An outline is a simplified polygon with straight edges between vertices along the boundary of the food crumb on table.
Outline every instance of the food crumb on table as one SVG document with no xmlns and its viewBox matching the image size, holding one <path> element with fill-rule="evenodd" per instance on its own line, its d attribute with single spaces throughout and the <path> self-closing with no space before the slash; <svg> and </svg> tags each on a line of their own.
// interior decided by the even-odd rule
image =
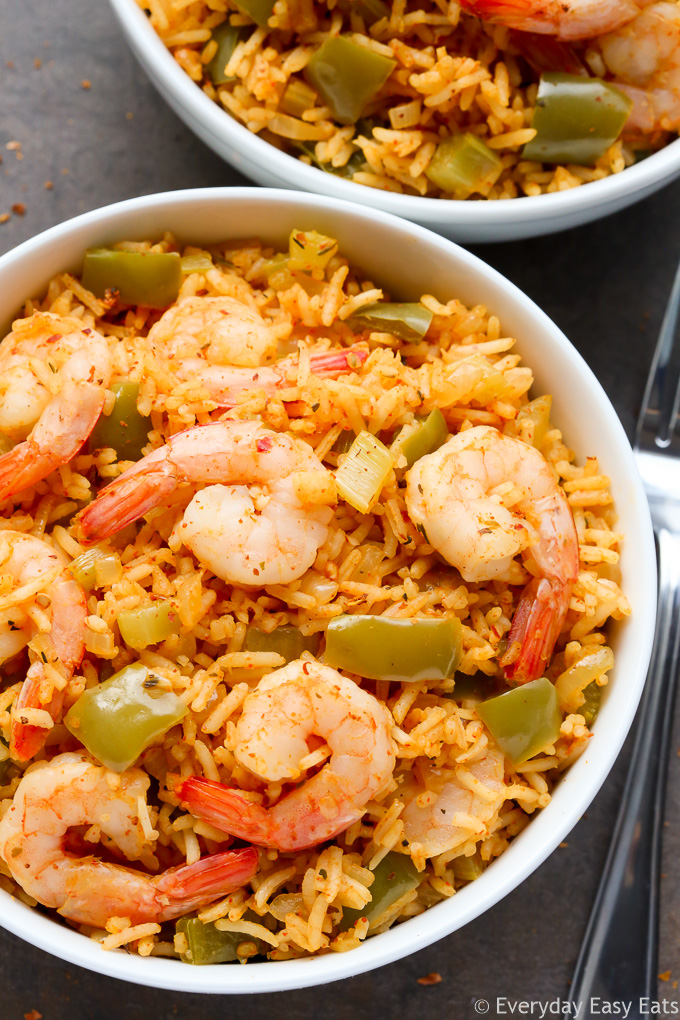
<svg viewBox="0 0 680 1020">
<path fill-rule="evenodd" d="M 43 1015 L 37 1010 L 34 1009 L 24 1014 L 24 1020 L 42 1020 Z"/>
<path fill-rule="evenodd" d="M 53 182 L 50 180 L 46 180 L 44 183 L 44 188 L 47 190 L 52 190 L 54 186 Z"/>
<path fill-rule="evenodd" d="M 4 223 L 10 220 L 10 213 L 3 213 L 1 214 L 0 215 L 0 223 Z"/>
<path fill-rule="evenodd" d="M 437 972 L 432 972 L 417 979 L 417 982 L 421 985 L 426 986 L 438 984 L 442 982 L 442 976 Z"/>
<path fill-rule="evenodd" d="M 671 973 L 670 969 L 657 974 L 660 981 L 666 982 L 670 981 Z"/>
<path fill-rule="evenodd" d="M 90 80 L 86 79 L 82 79 L 80 85 L 81 83 L 81 87 L 85 90 L 89 90 L 91 88 L 91 84 Z"/>
<path fill-rule="evenodd" d="M 17 202 L 12 205 L 11 209 L 14 213 L 21 216 L 25 215 L 26 211 L 25 203 L 21 202 Z"/>
</svg>

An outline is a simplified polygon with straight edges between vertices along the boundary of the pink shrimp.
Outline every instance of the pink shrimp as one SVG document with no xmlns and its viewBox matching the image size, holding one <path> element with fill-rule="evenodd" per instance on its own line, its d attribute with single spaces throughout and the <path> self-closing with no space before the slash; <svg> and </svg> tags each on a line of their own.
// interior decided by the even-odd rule
<svg viewBox="0 0 680 1020">
<path fill-rule="evenodd" d="M 80 515 L 80 526 L 85 538 L 99 540 L 109 536 L 161 504 L 179 489 L 195 483 L 210 483 L 194 495 L 184 513 L 181 533 L 183 542 L 214 574 L 232 583 L 255 585 L 286 583 L 301 576 L 311 566 L 327 535 L 332 512 L 327 503 L 336 501 L 334 479 L 305 442 L 266 429 L 256 420 L 206 423 L 170 437 L 166 445 L 147 455 L 112 482 Z M 247 486 L 253 485 L 260 487 L 255 499 Z M 297 483 L 304 478 L 304 492 Z"/>
<path fill-rule="evenodd" d="M 556 0 L 462 0 L 463 10 L 486 21 L 499 23 L 518 30 L 556 36 L 563 40 L 576 40 L 595 37 L 615 30 L 633 20 L 645 5 L 644 0 Z"/>
<path fill-rule="evenodd" d="M 30 770 L 19 783 L 11 806 L 0 822 L 0 854 L 15 881 L 31 896 L 75 923 L 103 928 L 111 915 L 128 917 L 132 925 L 170 920 L 191 912 L 243 886 L 255 875 L 259 854 L 253 846 L 204 857 L 195 863 L 168 870 L 156 876 L 91 857 L 78 857 L 65 851 L 65 837 L 70 827 L 96 824 L 104 837 L 130 861 L 140 861 L 151 849 L 139 818 L 139 800 L 145 801 L 150 779 L 141 769 L 133 768 L 117 777 L 82 753 L 64 753 Z"/>
<path fill-rule="evenodd" d="M 108 341 L 95 330 L 84 326 L 80 320 L 37 311 L 28 318 L 14 322 L 11 333 L 0 343 L 0 373 L 2 392 L 0 399 L 0 430 L 19 444 L 0 457 L 0 500 L 4 500 L 38 482 L 76 455 L 94 428 L 104 405 L 105 393 L 113 372 L 113 360 Z"/>
<path fill-rule="evenodd" d="M 235 756 L 240 764 L 265 782 L 301 782 L 304 758 L 309 754 L 308 738 L 315 736 L 326 740 L 331 758 L 314 776 L 307 778 L 269 809 L 247 799 L 240 791 L 197 776 L 185 780 L 176 788 L 184 807 L 219 829 L 254 843 L 289 851 L 307 848 L 333 838 L 364 815 L 367 802 L 389 782 L 396 760 L 389 715 L 375 697 L 329 667 L 314 662 L 298 660 L 266 676 L 246 699 L 237 725 Z"/>
<path fill-rule="evenodd" d="M 298 361 L 294 356 L 274 361 L 278 341 L 272 324 L 265 321 L 256 309 L 235 298 L 223 296 L 207 297 L 184 297 L 167 311 L 149 332 L 149 339 L 157 357 L 165 361 L 174 375 L 183 380 L 195 381 L 207 390 L 220 407 L 229 408 L 237 403 L 240 394 L 250 389 L 261 389 L 270 394 L 281 388 L 294 385 Z M 310 370 L 312 375 L 323 378 L 333 378 L 360 368 L 368 356 L 367 349 L 355 347 L 312 353 L 310 357 Z"/>
<path fill-rule="evenodd" d="M 515 557 L 519 554 L 532 558 L 536 574 L 523 589 L 508 638 L 508 648 L 501 662 L 507 678 L 519 684 L 539 677 L 550 659 L 568 612 L 572 588 L 579 571 L 578 541 L 573 517 L 566 497 L 548 463 L 537 450 L 488 426 L 477 426 L 453 436 L 439 450 L 420 459 L 408 473 L 406 500 L 411 519 L 423 528 L 430 543 L 471 583 L 497 578 L 514 585 L 522 582 L 526 575 Z"/>
<path fill-rule="evenodd" d="M 0 663 L 15 655 L 40 633 L 26 606 L 40 593 L 49 596 L 49 606 L 41 611 L 51 629 L 43 634 L 45 656 L 69 677 L 82 658 L 84 650 L 84 632 L 87 613 L 85 593 L 69 572 L 60 553 L 41 538 L 7 530 L 0 532 L 0 573 L 11 578 L 14 583 L 14 589 L 0 598 Z M 60 719 L 63 698 L 63 690 L 47 685 L 48 701 L 45 695 L 45 672 L 43 659 L 39 656 L 32 664 L 12 709 L 10 751 L 15 760 L 28 761 L 43 747 L 52 721 Z M 36 717 L 43 725 L 35 725 Z"/>
</svg>

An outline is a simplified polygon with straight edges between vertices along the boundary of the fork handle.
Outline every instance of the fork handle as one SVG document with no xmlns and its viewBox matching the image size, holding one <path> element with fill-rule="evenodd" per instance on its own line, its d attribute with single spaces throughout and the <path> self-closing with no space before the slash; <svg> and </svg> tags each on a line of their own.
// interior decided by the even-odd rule
<svg viewBox="0 0 680 1020">
<path fill-rule="evenodd" d="M 680 537 L 662 528 L 657 533 L 659 561 L 659 607 L 652 659 L 638 715 L 636 736 L 619 812 L 600 884 L 594 902 L 569 993 L 571 1003 L 583 1003 L 579 1017 L 584 1020 L 599 1014 L 590 1012 L 592 999 L 638 1003 L 640 998 L 657 999 L 658 923 L 659 884 L 661 861 L 661 831 L 663 822 L 666 782 L 680 646 Z"/>
</svg>

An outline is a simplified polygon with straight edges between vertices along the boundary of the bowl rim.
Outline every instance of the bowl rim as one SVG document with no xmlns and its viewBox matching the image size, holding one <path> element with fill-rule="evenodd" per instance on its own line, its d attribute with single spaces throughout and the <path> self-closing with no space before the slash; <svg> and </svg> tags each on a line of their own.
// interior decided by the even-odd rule
<svg viewBox="0 0 680 1020">
<path fill-rule="evenodd" d="M 174 960 L 131 956 L 122 951 L 106 952 L 79 933 L 65 928 L 0 889 L 1 926 L 55 956 L 102 974 L 145 985 L 178 991 L 232 994 L 281 991 L 321 984 L 366 972 L 422 949 L 481 915 L 531 874 L 556 848 L 590 804 L 611 769 L 631 725 L 643 687 L 653 639 L 656 608 L 656 563 L 649 508 L 625 432 L 600 383 L 563 333 L 533 301 L 497 271 L 460 246 L 424 228 L 376 209 L 300 192 L 244 187 L 175 191 L 131 199 L 88 212 L 46 230 L 0 257 L 0 277 L 54 246 L 77 240 L 86 232 L 90 244 L 124 217 L 154 216 L 161 232 L 164 214 L 251 201 L 289 209 L 320 209 L 364 221 L 366 226 L 383 223 L 440 252 L 467 273 L 497 287 L 510 302 L 517 302 L 555 346 L 576 365 L 588 395 L 596 399 L 609 427 L 616 452 L 626 464 L 625 478 L 633 504 L 639 531 L 635 544 L 636 561 L 641 561 L 639 584 L 648 597 L 631 622 L 638 632 L 638 642 L 625 666 L 632 685 L 616 685 L 617 709 L 614 737 L 606 744 L 593 742 L 593 753 L 585 752 L 560 780 L 559 789 L 569 784 L 572 804 L 566 808 L 555 798 L 501 855 L 505 880 L 492 868 L 454 897 L 368 941 L 352 952 L 291 961 L 251 963 L 244 967 L 191 967 Z"/>
<path fill-rule="evenodd" d="M 680 137 L 645 159 L 621 172 L 567 191 L 495 201 L 465 201 L 393 193 L 355 183 L 303 163 L 252 132 L 208 97 L 177 63 L 135 0 L 108 0 L 134 49 L 144 53 L 160 85 L 172 94 L 191 120 L 197 121 L 211 135 L 233 145 L 233 149 L 266 171 L 274 164 L 289 187 L 367 204 L 404 217 L 436 226 L 461 228 L 520 226 L 536 219 L 561 219 L 601 205 L 608 213 L 638 191 L 643 195 L 680 173 Z"/>
</svg>

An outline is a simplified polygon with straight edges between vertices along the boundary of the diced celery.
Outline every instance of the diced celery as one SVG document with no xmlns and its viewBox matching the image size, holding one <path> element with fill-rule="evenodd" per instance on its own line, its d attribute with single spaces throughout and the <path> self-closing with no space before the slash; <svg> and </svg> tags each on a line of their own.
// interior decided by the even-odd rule
<svg viewBox="0 0 680 1020">
<path fill-rule="evenodd" d="M 556 689 L 549 679 L 543 677 L 483 702 L 475 710 L 489 730 L 501 749 L 516 766 L 523 763 L 554 743 L 559 735 L 562 718 Z"/>
<path fill-rule="evenodd" d="M 320 634 L 304 636 L 298 628 L 293 626 L 282 626 L 269 633 L 265 632 L 254 627 L 249 627 L 246 633 L 245 647 L 247 651 L 260 652 L 274 652 L 283 656 L 287 662 L 299 659 L 303 651 L 308 651 L 315 655 L 318 651 L 320 640 Z"/>
<path fill-rule="evenodd" d="M 137 404 L 139 393 L 139 384 L 119 381 L 112 384 L 110 388 L 115 395 L 115 402 L 110 415 L 101 415 L 89 438 L 89 449 L 92 451 L 106 447 L 114 448 L 120 460 L 139 460 L 142 455 L 142 448 L 148 443 L 148 434 L 152 427 L 150 418 L 141 415 L 137 409 Z"/>
<path fill-rule="evenodd" d="M 314 107 L 317 94 L 309 85 L 300 79 L 290 78 L 279 104 L 279 109 L 292 116 L 300 118 L 304 112 Z"/>
<path fill-rule="evenodd" d="M 186 715 L 188 708 L 180 698 L 165 686 L 164 682 L 145 666 L 138 663 L 127 667 L 97 686 L 87 689 L 69 710 L 64 721 L 67 728 L 87 749 L 92 755 L 113 771 L 122 772 L 129 768 L 149 744 L 179 722 Z"/>
<path fill-rule="evenodd" d="M 449 436 L 447 425 L 442 412 L 436 407 L 425 420 L 420 422 L 415 428 L 406 425 L 393 444 L 406 458 L 408 469 L 412 466 L 417 460 L 441 446 Z"/>
<path fill-rule="evenodd" d="M 407 892 L 417 888 L 424 876 L 419 873 L 409 856 L 390 851 L 374 869 L 374 880 L 370 887 L 371 899 L 364 908 L 343 908 L 343 915 L 339 930 L 345 931 L 356 924 L 359 919 L 365 918 L 371 923 L 379 921 L 393 903 Z"/>
<path fill-rule="evenodd" d="M 594 646 L 584 651 L 579 658 L 568 667 L 555 681 L 555 686 L 562 710 L 566 713 L 579 712 L 583 702 L 583 693 L 590 684 L 613 668 L 614 662 L 614 656 L 612 650 L 607 646 Z"/>
<path fill-rule="evenodd" d="M 334 119 L 342 124 L 352 124 L 358 120 L 365 107 L 381 89 L 396 66 L 395 60 L 366 48 L 343 36 L 330 36 L 312 56 L 305 69 L 305 75 L 311 84 L 320 94 L 331 110 Z"/>
<path fill-rule="evenodd" d="M 542 395 L 530 402 L 519 410 L 516 421 L 518 425 L 524 424 L 523 438 L 537 448 L 541 447 L 549 428 L 552 399 L 551 395 Z"/>
<path fill-rule="evenodd" d="M 122 638 L 129 647 L 135 649 L 141 649 L 164 640 L 172 634 L 179 632 L 181 627 L 177 609 L 173 602 L 169 600 L 159 600 L 149 605 L 134 609 L 122 611 L 117 617 L 117 621 Z"/>
<path fill-rule="evenodd" d="M 434 314 L 420 303 L 404 303 L 376 302 L 364 306 L 351 318 L 358 323 L 375 331 L 389 332 L 405 341 L 417 341 L 426 335 Z"/>
<path fill-rule="evenodd" d="M 225 69 L 234 52 L 239 41 L 243 39 L 248 31 L 242 27 L 236 27 L 226 22 L 213 29 L 212 38 L 217 44 L 216 53 L 206 66 L 206 71 L 212 82 L 216 86 L 234 81 L 234 76 L 226 76 Z"/>
<path fill-rule="evenodd" d="M 104 586 L 109 582 L 102 579 L 106 576 L 101 571 L 105 565 L 111 566 L 116 562 L 120 567 L 120 560 L 116 553 L 100 549 L 95 547 L 84 551 L 69 564 L 69 568 L 74 578 L 86 592 Z"/>
<path fill-rule="evenodd" d="M 0 456 L 9 452 L 13 449 L 16 444 L 17 443 L 4 433 L 0 433 Z"/>
<path fill-rule="evenodd" d="M 338 245 L 336 240 L 323 235 L 314 230 L 308 231 L 293 230 L 290 235 L 289 242 L 289 269 L 295 271 L 310 272 L 314 270 L 323 270 L 333 256 L 337 253 Z"/>
<path fill-rule="evenodd" d="M 324 662 L 332 667 L 346 670 L 369 679 L 380 679 L 402 682 L 446 679 L 452 676 L 459 664 L 462 650 L 462 624 L 458 618 L 431 619 L 427 618 L 396 619 L 383 616 L 343 615 L 331 619 L 327 629 Z"/>
<path fill-rule="evenodd" d="M 478 137 L 469 132 L 446 139 L 439 144 L 425 172 L 427 177 L 438 187 L 447 192 L 452 193 L 459 199 L 464 199 L 476 192 L 486 192 L 497 180 L 503 168 L 502 160 Z"/>
<path fill-rule="evenodd" d="M 82 276 L 83 286 L 100 298 L 104 298 L 107 290 L 117 291 L 120 303 L 164 309 L 176 300 L 181 282 L 181 262 L 178 253 L 115 250 L 100 248 L 88 250 L 85 255 Z"/>
<path fill-rule="evenodd" d="M 338 494 L 361 513 L 367 513 L 374 502 L 378 499 L 383 486 L 393 466 L 389 450 L 375 437 L 367 431 L 362 431 L 355 439 L 345 459 L 336 472 L 336 483 Z"/>
<path fill-rule="evenodd" d="M 194 254 L 185 256 L 181 258 L 181 265 L 182 273 L 186 275 L 194 273 L 206 273 L 215 268 L 212 260 L 208 253 L 200 252 Z"/>
</svg>

